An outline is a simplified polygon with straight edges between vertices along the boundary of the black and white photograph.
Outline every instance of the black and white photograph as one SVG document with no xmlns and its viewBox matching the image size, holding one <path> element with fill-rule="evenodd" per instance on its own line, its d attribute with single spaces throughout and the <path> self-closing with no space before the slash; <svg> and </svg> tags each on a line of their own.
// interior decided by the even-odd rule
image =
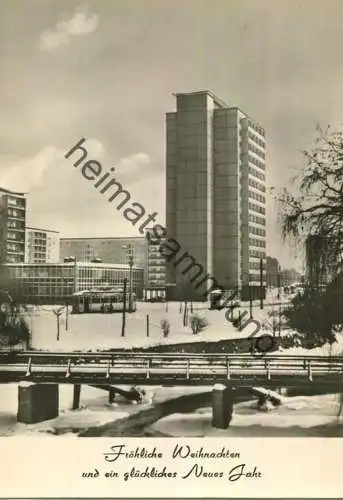
<svg viewBox="0 0 343 500">
<path fill-rule="evenodd" d="M 238 458 L 231 438 L 343 438 L 343 68 L 341 62 L 343 44 L 342 1 L 200 0 L 58 0 L 2 0 L 0 8 L 0 438 L 52 438 L 112 438 L 112 448 L 103 448 L 108 463 L 128 453 L 134 460 L 154 455 L 155 438 L 207 438 L 191 446 L 175 444 L 172 458 L 182 461 L 191 453 L 202 464 L 214 456 L 209 449 L 210 438 L 218 438 L 217 457 Z M 231 476 L 262 477 L 257 467 L 243 467 Z M 138 448 L 124 444 L 126 438 L 146 438 Z M 183 473 L 199 477 L 199 470 L 190 467 Z"/>
</svg>

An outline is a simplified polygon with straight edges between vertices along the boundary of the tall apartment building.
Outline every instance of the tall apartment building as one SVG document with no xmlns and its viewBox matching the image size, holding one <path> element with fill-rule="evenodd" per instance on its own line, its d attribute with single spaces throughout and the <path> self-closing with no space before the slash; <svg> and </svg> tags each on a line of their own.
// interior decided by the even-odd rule
<svg viewBox="0 0 343 500">
<path fill-rule="evenodd" d="M 260 258 L 263 264 L 263 281 L 265 286 L 265 274 L 266 218 L 265 157 L 266 153 L 265 132 L 261 126 L 236 107 L 230 107 L 209 91 L 196 92 L 176 94 L 176 112 L 166 114 L 167 144 L 166 148 L 167 202 L 166 224 L 169 238 L 174 238 L 185 252 L 191 254 L 207 275 L 214 277 L 221 286 L 228 289 L 239 286 L 244 297 L 260 295 Z M 168 265 L 167 283 L 175 283 L 180 296 L 184 287 L 185 276 L 172 263 Z M 191 288 L 198 294 L 193 281 Z M 202 294 L 205 288 L 198 288 Z"/>
<path fill-rule="evenodd" d="M 59 232 L 51 230 L 30 227 L 26 227 L 26 241 L 25 262 L 34 264 L 45 263 L 59 263 L 60 245 L 60 241 Z"/>
<path fill-rule="evenodd" d="M 0 187 L 0 262 L 5 263 L 20 263 L 25 261 L 25 234 L 26 212 L 26 201 L 25 194 L 14 192 Z"/>
</svg>

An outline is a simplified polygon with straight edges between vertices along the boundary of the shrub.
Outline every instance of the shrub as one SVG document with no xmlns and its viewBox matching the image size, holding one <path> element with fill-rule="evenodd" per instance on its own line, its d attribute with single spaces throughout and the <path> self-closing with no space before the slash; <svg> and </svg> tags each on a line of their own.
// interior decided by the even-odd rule
<svg viewBox="0 0 343 500">
<path fill-rule="evenodd" d="M 287 322 L 287 327 L 294 329 L 302 335 L 303 339 L 303 347 L 308 348 L 318 347 L 326 343 L 331 344 L 337 340 L 334 331 L 334 325 L 337 324 L 337 319 L 332 313 L 329 306 L 332 298 L 324 292 L 310 288 L 306 288 L 303 293 L 298 295 L 293 299 L 290 307 L 285 309 L 283 313 Z"/>
<path fill-rule="evenodd" d="M 19 310 L 10 310 L 5 311 L 1 311 L 0 318 L 0 329 L 1 345 L 6 346 L 13 346 L 19 343 L 24 342 L 28 345 L 30 340 L 30 330 L 28 325 L 25 319 L 21 314 Z"/>
<path fill-rule="evenodd" d="M 208 322 L 206 318 L 202 317 L 197 314 L 193 314 L 190 318 L 190 326 L 192 330 L 193 334 L 197 334 L 204 330 L 208 326 Z"/>
<path fill-rule="evenodd" d="M 161 321 L 161 327 L 163 335 L 165 338 L 168 337 L 168 336 L 170 332 L 170 324 L 168 320 L 164 319 L 162 320 Z"/>
</svg>

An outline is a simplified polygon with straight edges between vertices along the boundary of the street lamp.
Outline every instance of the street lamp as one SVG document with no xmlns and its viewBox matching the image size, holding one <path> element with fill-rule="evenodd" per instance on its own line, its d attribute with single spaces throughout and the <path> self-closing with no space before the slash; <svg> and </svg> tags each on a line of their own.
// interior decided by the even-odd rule
<svg viewBox="0 0 343 500">
<path fill-rule="evenodd" d="M 277 271 L 277 291 L 278 289 L 277 296 L 278 300 L 280 300 L 281 294 L 281 268 L 279 264 Z"/>
<path fill-rule="evenodd" d="M 253 319 L 253 299 L 251 283 L 251 274 L 247 272 L 243 271 L 242 270 L 242 275 L 247 276 L 248 280 L 248 288 L 249 306 L 249 313 L 250 319 Z"/>
<path fill-rule="evenodd" d="M 129 307 L 128 309 L 131 314 L 132 311 L 132 298 L 133 278 L 133 274 L 134 254 L 133 244 L 128 244 L 126 245 L 122 245 L 122 248 L 126 250 L 126 255 L 129 266 Z"/>
<path fill-rule="evenodd" d="M 68 331 L 69 323 L 69 297 L 70 296 L 66 295 L 65 300 L 65 310 L 66 314 L 65 323 L 65 330 Z M 67 285 L 65 286 L 68 287 L 72 278 L 64 276 L 64 275 L 61 269 L 60 277 L 63 281 L 63 285 Z"/>
</svg>

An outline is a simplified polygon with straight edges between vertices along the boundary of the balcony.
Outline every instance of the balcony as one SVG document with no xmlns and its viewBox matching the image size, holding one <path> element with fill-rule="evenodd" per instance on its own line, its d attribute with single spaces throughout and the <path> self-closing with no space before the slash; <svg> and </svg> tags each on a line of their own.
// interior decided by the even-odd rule
<svg viewBox="0 0 343 500">
<path fill-rule="evenodd" d="M 17 213 L 17 211 L 14 212 L 10 210 L 8 210 L 7 215 L 8 219 L 25 220 L 25 212 L 21 213 Z"/>
</svg>

